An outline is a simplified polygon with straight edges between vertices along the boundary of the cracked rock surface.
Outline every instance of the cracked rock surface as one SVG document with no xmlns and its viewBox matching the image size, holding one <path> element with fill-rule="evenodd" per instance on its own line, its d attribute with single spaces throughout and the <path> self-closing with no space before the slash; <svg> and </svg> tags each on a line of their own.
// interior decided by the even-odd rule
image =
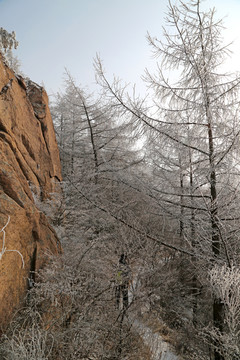
<svg viewBox="0 0 240 360">
<path fill-rule="evenodd" d="M 10 221 L 6 229 L 5 247 L 9 250 L 18 250 L 24 258 L 24 269 L 22 265 L 21 256 L 15 251 L 4 252 L 0 260 L 0 320 L 2 329 L 10 321 L 13 311 L 20 306 L 28 287 L 28 280 L 31 273 L 39 269 L 45 263 L 43 254 L 47 251 L 58 253 L 61 249 L 58 239 L 46 216 L 37 208 L 36 197 L 41 203 L 51 198 L 51 193 L 60 193 L 61 169 L 58 148 L 53 125 L 48 105 L 48 98 L 44 89 L 31 81 L 25 82 L 22 77 L 14 74 L 5 64 L 0 54 L 0 89 L 9 84 L 6 90 L 0 94 L 0 231 L 6 223 L 10 215 Z M 0 232 L 0 253 L 2 249 L 3 232 Z"/>
</svg>

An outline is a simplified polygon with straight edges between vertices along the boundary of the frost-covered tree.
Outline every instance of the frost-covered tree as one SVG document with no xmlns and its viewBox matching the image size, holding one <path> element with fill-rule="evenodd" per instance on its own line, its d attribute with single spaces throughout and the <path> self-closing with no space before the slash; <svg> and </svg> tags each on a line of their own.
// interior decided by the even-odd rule
<svg viewBox="0 0 240 360">
<path fill-rule="evenodd" d="M 216 339 L 216 343 L 220 344 L 220 349 L 222 354 L 226 360 L 232 360 L 239 359 L 240 355 L 240 285 L 240 268 L 237 266 L 215 265 L 209 272 L 210 283 L 213 292 L 221 301 L 225 310 L 225 326 L 228 330 L 223 333 L 216 330 L 218 329 L 211 329 L 210 334 Z"/>
<path fill-rule="evenodd" d="M 97 213 L 101 212 L 94 204 L 95 202 L 109 210 L 109 206 L 121 206 L 117 202 L 124 202 L 124 196 L 130 189 L 123 189 L 123 185 L 120 180 L 129 175 L 130 168 L 138 165 L 139 161 L 138 153 L 134 149 L 128 133 L 128 127 L 124 125 L 117 112 L 103 102 L 88 95 L 76 85 L 69 73 L 65 93 L 57 97 L 56 103 L 52 110 L 59 143 L 63 170 L 64 182 L 66 189 L 67 203 L 71 206 L 68 208 L 69 214 L 69 219 L 73 223 L 75 218 L 79 222 L 81 217 L 82 227 L 73 228 L 74 231 L 83 231 L 83 226 L 87 228 L 92 227 L 93 234 L 91 236 L 95 237 L 100 232 L 99 228 L 108 228 L 113 220 L 106 221 L 106 214 L 94 216 L 91 212 L 94 208 Z M 86 210 L 79 215 L 80 208 Z M 100 224 L 100 218 L 105 224 Z M 88 197 L 90 201 L 86 200 Z"/>
<path fill-rule="evenodd" d="M 133 170 L 141 167 L 141 158 L 134 148 L 134 143 L 129 134 L 129 128 L 118 115 L 118 110 L 111 107 L 104 100 L 89 95 L 75 83 L 71 75 L 67 74 L 65 91 L 56 97 L 56 103 L 51 107 L 58 139 L 63 167 L 63 184 L 65 192 L 65 212 L 66 238 L 63 244 L 65 251 L 65 260 L 68 264 L 60 271 L 63 276 L 57 280 L 58 287 L 65 288 L 64 301 L 70 294 L 75 297 L 74 303 L 68 302 L 70 307 L 65 307 L 63 316 L 72 321 L 67 331 L 74 347 L 79 351 L 78 356 L 89 353 L 99 358 L 106 356 L 120 359 L 125 357 L 127 352 L 131 353 L 129 347 L 128 336 L 133 339 L 130 329 L 131 323 L 127 321 L 128 308 L 121 309 L 117 305 L 116 292 L 119 285 L 116 281 L 117 277 L 119 257 L 122 253 L 127 254 L 131 267 L 146 242 L 143 234 L 135 233 L 133 229 L 124 225 L 126 220 L 131 224 L 135 223 L 140 229 L 143 216 L 143 208 L 147 208 L 141 194 L 135 193 L 133 188 L 126 184 L 126 179 L 131 179 Z M 49 297 L 56 296 L 54 288 L 50 289 Z M 70 292 L 67 283 L 70 276 L 72 287 Z M 71 335 L 80 332 L 76 339 Z M 131 306 L 133 309 L 135 301 L 131 301 Z M 137 348 L 133 351 L 137 354 Z M 66 338 L 63 332 L 62 336 Z"/>
<path fill-rule="evenodd" d="M 16 74 L 21 74 L 19 75 L 25 76 L 22 74 L 21 67 L 21 63 L 17 56 L 14 55 L 12 49 L 9 48 L 4 54 L 4 56 L 6 60 L 8 65 Z"/>
<path fill-rule="evenodd" d="M 0 30 L 0 51 L 6 52 L 9 49 L 16 49 L 18 45 L 18 41 L 16 39 L 16 35 L 14 31 L 11 32 L 13 33 L 10 33 L 6 30 L 1 27 Z"/>
<path fill-rule="evenodd" d="M 2 54 L 8 65 L 15 73 L 20 74 L 21 74 L 21 72 L 20 68 L 21 64 L 17 56 L 14 56 L 13 51 L 14 48 L 16 50 L 19 44 L 17 40 L 16 39 L 16 34 L 14 30 L 10 33 L 1 27 L 0 30 L 0 51 Z"/>
<path fill-rule="evenodd" d="M 109 83 L 104 73 L 101 62 L 97 59 L 96 64 L 99 82 L 115 107 L 122 108 L 123 113 L 129 115 L 129 121 L 138 125 L 140 130 L 146 132 L 148 162 L 152 170 L 153 180 L 148 192 L 172 219 L 179 223 L 180 243 L 185 250 L 189 249 L 192 253 L 192 287 L 196 288 L 195 274 L 200 281 L 197 286 L 201 287 L 207 275 L 206 269 L 212 264 L 224 262 L 229 267 L 232 262 L 239 267 L 239 227 L 238 223 L 239 203 L 238 181 L 239 175 L 238 147 L 240 130 L 239 123 L 239 95 L 240 79 L 238 75 L 222 74 L 221 65 L 230 51 L 223 45 L 222 32 L 222 22 L 215 19 L 215 10 L 203 11 L 199 0 L 193 0 L 187 3 L 180 1 L 175 6 L 169 1 L 167 20 L 168 29 L 164 29 L 165 42 L 149 36 L 147 37 L 155 55 L 160 59 L 155 75 L 147 71 L 144 78 L 152 92 L 152 101 L 144 102 L 126 95 L 123 87 L 119 87 L 119 82 Z M 224 309 L 221 299 L 214 294 L 211 312 L 206 320 L 212 317 L 215 328 L 222 334 L 225 330 Z M 215 360 L 225 359 L 213 339 Z M 193 297 L 200 291 L 193 291 L 189 294 Z"/>
</svg>

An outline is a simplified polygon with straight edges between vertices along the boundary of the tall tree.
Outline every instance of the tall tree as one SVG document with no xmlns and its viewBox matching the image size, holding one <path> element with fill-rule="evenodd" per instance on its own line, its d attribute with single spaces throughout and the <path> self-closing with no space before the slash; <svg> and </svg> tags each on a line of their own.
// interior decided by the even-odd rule
<svg viewBox="0 0 240 360">
<path fill-rule="evenodd" d="M 92 308 L 93 320 L 91 332 L 87 326 L 86 331 L 90 337 L 102 338 L 102 358 L 110 355 L 119 359 L 124 358 L 126 353 L 129 349 L 126 342 L 131 325 L 126 319 L 130 304 L 126 295 L 128 285 L 124 279 L 124 291 L 120 293 L 120 298 L 124 295 L 124 307 L 116 306 L 118 301 L 119 277 L 118 261 L 122 253 L 127 254 L 132 264 L 144 243 L 144 236 L 135 233 L 133 229 L 125 226 L 124 222 L 128 219 L 130 223 L 136 222 L 140 227 L 144 202 L 140 193 L 137 199 L 132 188 L 124 184 L 124 180 L 131 178 L 132 168 L 140 168 L 140 157 L 134 147 L 135 142 L 129 136 L 129 125 L 125 124 L 119 115 L 118 110 L 111 107 L 102 99 L 98 99 L 88 95 L 79 87 L 68 72 L 66 86 L 64 93 L 58 96 L 52 110 L 60 147 L 60 152 L 63 163 L 63 173 L 65 192 L 65 200 L 66 214 L 65 219 L 67 239 L 63 243 L 67 260 L 73 265 L 71 270 L 79 274 L 88 273 L 90 278 L 85 280 L 86 287 L 80 291 L 81 295 L 90 296 L 92 303 L 98 303 L 96 309 Z M 79 318 L 78 324 L 74 321 L 67 326 L 77 333 L 81 328 L 85 327 L 84 320 Z M 71 319 L 75 319 L 79 311 L 74 305 L 71 309 L 63 314 Z M 95 352 L 90 341 L 84 345 L 91 357 Z M 85 303 L 87 314 L 86 321 L 90 322 L 89 316 L 91 311 L 89 305 Z M 73 283 L 82 284 L 82 280 L 76 278 Z M 101 302 L 103 308 L 98 312 L 98 307 Z M 123 222 L 116 222 L 113 217 L 118 218 Z M 75 303 L 82 308 L 78 299 Z M 62 278 L 58 286 L 62 284 Z M 132 298 L 131 308 L 134 302 Z M 63 278 L 66 274 L 64 269 Z"/>
<path fill-rule="evenodd" d="M 169 1 L 167 24 L 170 30 L 164 29 L 165 43 L 148 35 L 148 40 L 156 56 L 162 58 L 155 75 L 146 70 L 145 79 L 153 93 L 153 101 L 152 105 L 133 98 L 125 97 L 118 83 L 110 84 L 106 78 L 100 60 L 95 61 L 99 82 L 112 101 L 113 106 L 121 108 L 124 113 L 128 113 L 130 121 L 138 124 L 140 129 L 145 129 L 149 135 L 150 162 L 154 165 L 154 171 L 157 176 L 154 181 L 155 186 L 155 195 L 172 215 L 176 214 L 180 224 L 180 236 L 185 239 L 185 247 L 192 247 L 191 251 L 198 257 L 206 259 L 205 264 L 206 269 L 217 263 L 225 262 L 231 268 L 239 251 L 236 244 L 238 227 L 235 221 L 238 215 L 239 194 L 237 190 L 239 167 L 236 157 L 240 128 L 238 120 L 239 112 L 239 104 L 238 95 L 240 80 L 238 76 L 222 74 L 221 66 L 229 50 L 223 45 L 221 21 L 215 19 L 215 10 L 201 11 L 200 0 L 193 0 L 186 4 L 180 0 L 178 5 L 174 5 Z M 224 333 L 224 302 L 214 295 L 212 310 L 213 323 L 219 333 Z M 219 343 L 213 342 L 215 360 L 223 360 L 224 356 Z"/>
</svg>

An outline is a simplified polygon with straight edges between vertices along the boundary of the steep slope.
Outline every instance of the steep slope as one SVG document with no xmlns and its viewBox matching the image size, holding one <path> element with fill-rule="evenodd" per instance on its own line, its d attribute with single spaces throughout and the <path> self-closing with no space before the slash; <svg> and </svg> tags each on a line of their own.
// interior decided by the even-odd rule
<svg viewBox="0 0 240 360">
<path fill-rule="evenodd" d="M 20 305 L 29 285 L 34 279 L 34 271 L 38 269 L 43 265 L 45 252 L 58 253 L 61 249 L 59 242 L 55 233 L 44 214 L 40 211 L 36 204 L 36 198 L 39 203 L 51 198 L 51 193 L 60 193 L 61 172 L 59 154 L 52 121 L 48 106 L 48 99 L 46 93 L 42 88 L 30 81 L 26 82 L 20 76 L 16 76 L 6 65 L 0 55 L 0 230 L 9 222 L 7 226 L 0 233 L 0 321 L 2 328 L 8 323 L 15 308 Z"/>
</svg>

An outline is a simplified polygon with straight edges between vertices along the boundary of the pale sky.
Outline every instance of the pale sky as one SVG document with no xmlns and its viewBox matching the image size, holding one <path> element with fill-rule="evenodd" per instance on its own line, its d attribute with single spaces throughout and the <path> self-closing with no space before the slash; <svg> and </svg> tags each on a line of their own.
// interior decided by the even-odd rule
<svg viewBox="0 0 240 360">
<path fill-rule="evenodd" d="M 136 83 L 140 86 L 140 79 L 145 67 L 153 67 L 155 62 L 151 54 L 151 50 L 147 43 L 146 38 L 147 31 L 153 36 L 161 37 L 168 0 L 0 0 L 0 18 L 1 26 L 10 32 L 15 29 L 19 46 L 14 53 L 20 58 L 23 72 L 34 81 L 40 84 L 43 82 L 49 94 L 59 91 L 63 84 L 64 66 L 68 69 L 79 84 L 92 90 L 94 85 L 93 59 L 96 53 L 99 53 L 104 62 L 104 66 L 110 79 L 114 73 L 126 82 Z M 221 18 L 225 16 L 226 36 L 227 41 L 234 40 L 234 58 L 230 64 L 231 70 L 240 70 L 240 0 L 204 0 L 203 5 L 208 8 L 217 7 L 217 17 Z"/>
</svg>

